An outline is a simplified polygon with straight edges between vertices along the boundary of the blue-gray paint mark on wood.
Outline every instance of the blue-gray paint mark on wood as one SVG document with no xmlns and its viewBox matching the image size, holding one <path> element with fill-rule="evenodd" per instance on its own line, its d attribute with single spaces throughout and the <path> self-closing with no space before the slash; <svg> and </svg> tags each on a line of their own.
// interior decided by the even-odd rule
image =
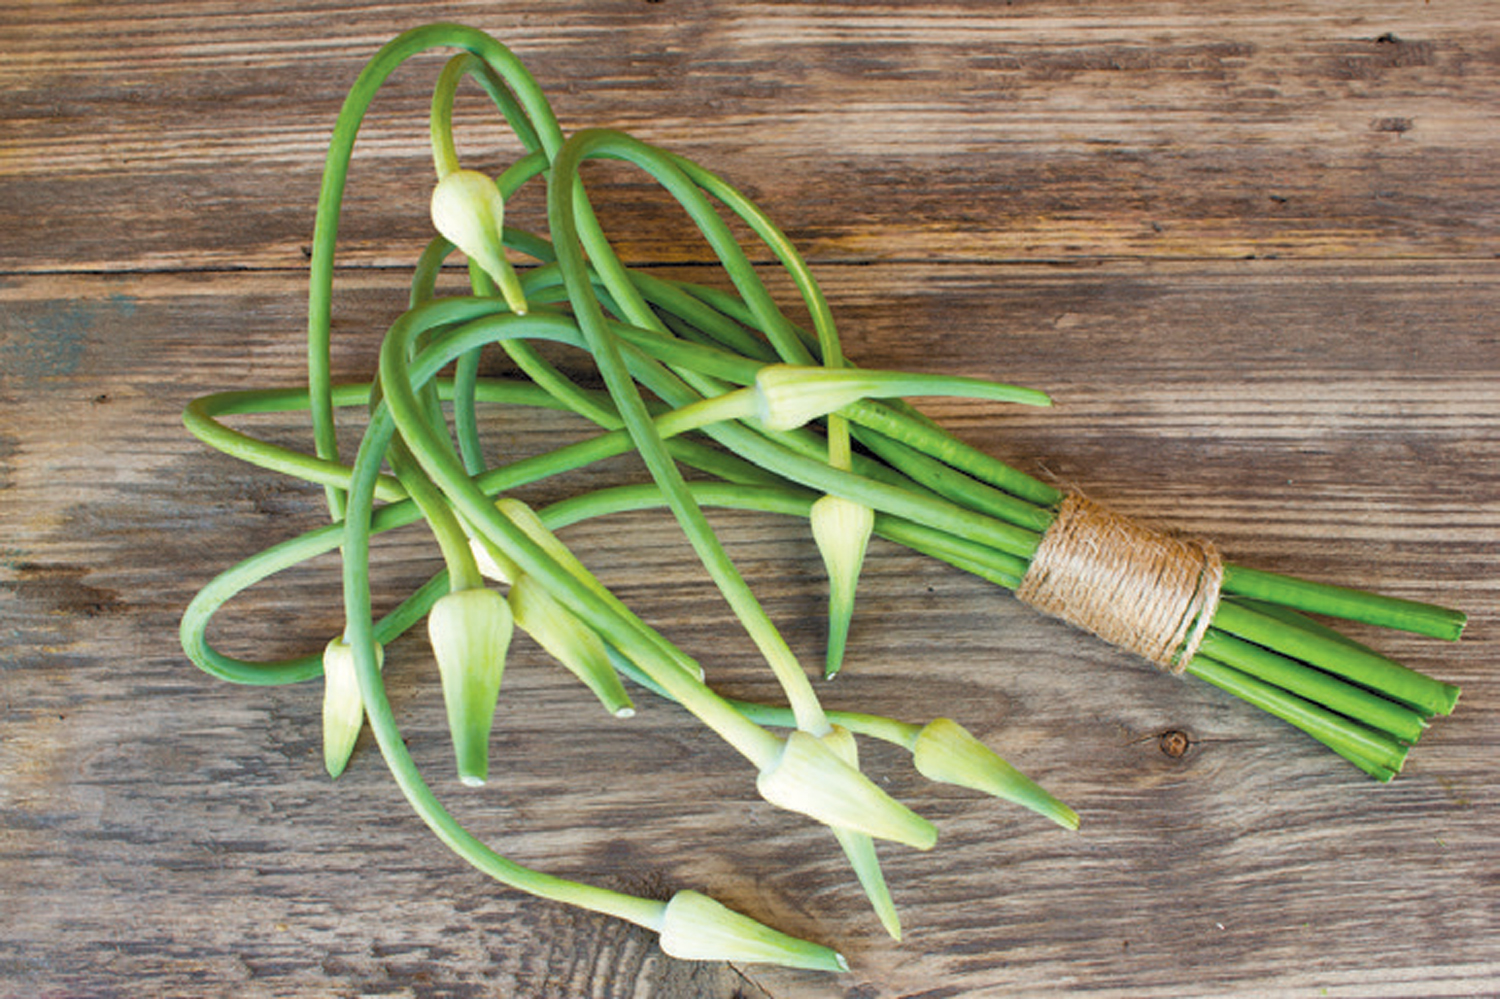
<svg viewBox="0 0 1500 999">
<path fill-rule="evenodd" d="M 134 313 L 136 302 L 130 295 L 118 294 L 105 299 L 44 302 L 35 306 L 15 305 L 0 311 L 0 381 L 30 385 L 74 374 L 82 362 L 89 340 L 112 320 L 127 318 Z"/>
</svg>

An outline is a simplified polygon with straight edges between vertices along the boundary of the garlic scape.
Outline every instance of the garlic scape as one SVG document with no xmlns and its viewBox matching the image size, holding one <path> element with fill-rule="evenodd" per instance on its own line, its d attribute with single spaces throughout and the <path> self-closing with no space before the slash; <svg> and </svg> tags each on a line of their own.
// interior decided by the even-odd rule
<svg viewBox="0 0 1500 999">
<path fill-rule="evenodd" d="M 818 737 L 798 729 L 788 734 L 779 757 L 757 777 L 757 787 L 764 800 L 788 810 L 808 815 L 820 822 L 926 850 L 936 845 L 937 831 L 932 824 L 886 794 Z"/>
<path fill-rule="evenodd" d="M 335 779 L 343 772 L 352 754 L 364 722 L 365 713 L 354 664 L 353 650 L 341 637 L 328 642 L 323 654 L 324 695 L 322 709 L 322 726 L 325 770 Z M 383 649 L 376 643 L 377 662 L 383 661 Z"/>
<path fill-rule="evenodd" d="M 431 219 L 437 231 L 479 266 L 497 284 L 510 310 L 520 315 L 527 314 L 528 306 L 518 275 L 506 256 L 503 236 L 504 198 L 494 181 L 483 173 L 465 169 L 454 169 L 439 180 L 432 193 L 430 207 Z"/>
<path fill-rule="evenodd" d="M 459 778 L 465 785 L 482 786 L 487 779 L 489 740 L 507 654 L 513 631 L 513 614 L 507 601 L 497 592 L 483 587 L 450 591 L 435 603 L 428 615 L 429 640 L 438 665 Z"/>
<path fill-rule="evenodd" d="M 828 631 L 825 668 L 825 678 L 832 678 L 841 668 L 851 622 L 857 584 L 875 521 L 875 510 L 840 496 L 824 495 L 812 504 L 810 515 L 811 531 L 825 565 L 829 588 L 828 611 Z"/>
<path fill-rule="evenodd" d="M 877 837 L 925 850 L 935 846 L 937 829 L 861 772 L 855 738 L 874 737 L 904 748 L 922 777 L 1013 801 L 1071 830 L 1079 816 L 948 717 L 917 724 L 850 710 L 825 710 L 810 679 L 703 511 L 706 505 L 807 518 L 829 578 L 827 677 L 844 662 L 857 580 L 873 533 L 1014 591 L 1023 588 L 1072 496 L 963 442 L 900 399 L 944 395 L 1008 404 L 1051 405 L 1043 392 L 974 378 L 857 368 L 845 362 L 826 300 L 793 244 L 750 199 L 701 165 L 613 129 L 585 129 L 565 136 L 536 81 L 508 48 L 476 29 L 435 23 L 393 38 L 362 71 L 336 121 L 319 194 L 310 265 L 305 390 L 240 390 L 193 401 L 185 417 L 193 434 L 234 456 L 324 487 L 330 524 L 271 546 L 213 578 L 185 609 L 179 634 L 186 654 L 208 673 L 237 683 L 269 685 L 322 679 L 324 768 L 342 773 L 365 722 L 413 811 L 460 857 L 502 884 L 659 931 L 663 952 L 675 957 L 846 971 L 838 952 L 772 930 L 691 890 L 663 903 L 531 871 L 493 852 L 445 811 L 420 774 L 384 691 L 383 650 L 426 617 L 460 780 L 482 785 L 507 650 L 517 625 L 582 680 L 614 715 L 634 710 L 619 673 L 682 707 L 740 756 L 765 801 L 830 826 L 888 934 L 902 932 L 875 850 Z M 1412 670 L 1308 617 L 1309 613 L 1456 640 L 1467 619 L 1458 611 L 1215 561 L 1213 610 L 1195 611 L 1201 643 L 1180 667 L 1309 733 L 1379 780 L 1391 780 L 1430 719 L 1453 711 L 1460 689 Z M 388 326 L 369 382 L 334 384 L 331 348 L 337 227 L 356 135 L 374 94 L 405 60 L 434 48 L 457 48 L 434 88 L 430 127 L 437 178 L 427 209 L 438 234 L 416 262 L 407 309 Z M 778 683 L 784 706 L 728 700 L 706 683 L 700 664 L 607 589 L 552 532 L 595 516 L 665 507 Z M 294 565 L 339 552 L 344 626 L 339 638 L 290 660 L 244 661 L 215 650 L 206 638 L 213 615 L 236 594 Z M 691 284 L 620 260 L 579 175 L 593 158 L 640 170 L 680 205 L 719 264 L 723 280 Z M 371 592 L 371 537 L 421 520 L 430 528 L 446 567 L 377 619 Z M 453 130 L 453 96 L 468 77 L 489 96 L 525 151 L 494 178 L 460 166 Z M 497 457 L 480 417 L 487 407 L 565 409 L 599 432 L 534 455 Z M 263 442 L 215 422 L 215 416 L 300 410 L 310 413 L 312 454 Z M 529 183 L 545 186 L 546 234 L 505 228 L 506 200 Z M 650 481 L 572 491 L 565 473 L 606 474 L 596 464 L 632 453 Z M 811 331 L 789 317 L 760 273 L 771 259 L 798 290 Z M 468 258 L 471 295 L 438 295 L 438 277 L 456 248 Z M 362 411 L 359 453 L 346 465 L 334 416 L 340 407 Z M 535 350 L 547 344 L 586 356 L 588 388 Z M 523 377 L 490 375 L 480 352 L 502 349 Z M 511 496 L 528 488 L 563 499 L 535 510 Z M 741 244 L 747 229 L 760 243 L 753 260 Z M 537 262 L 521 276 L 509 251 Z"/>
<path fill-rule="evenodd" d="M 534 577 L 523 575 L 512 584 L 508 597 L 516 626 L 526 633 L 589 688 L 608 712 L 618 718 L 628 718 L 634 716 L 635 709 L 612 663 L 603 640 L 546 590 Z"/>
<path fill-rule="evenodd" d="M 1050 398 L 1040 391 L 969 377 L 851 368 L 832 368 L 772 363 L 760 369 L 756 375 L 757 419 L 768 431 L 792 430 L 862 400 L 908 396 L 941 395 L 1038 406 L 1050 406 Z"/>
<path fill-rule="evenodd" d="M 947 718 L 937 718 L 923 726 L 911 742 L 913 764 L 919 773 L 931 780 L 965 787 L 1019 804 L 1069 829 L 1078 829 L 1078 814 L 1004 760 L 959 724 Z"/>
<path fill-rule="evenodd" d="M 734 911 L 705 895 L 690 890 L 677 892 L 668 903 L 660 927 L 660 942 L 663 952 L 678 959 L 778 964 L 786 967 L 835 972 L 848 971 L 848 965 L 843 956 L 829 948 L 792 937 Z"/>
</svg>

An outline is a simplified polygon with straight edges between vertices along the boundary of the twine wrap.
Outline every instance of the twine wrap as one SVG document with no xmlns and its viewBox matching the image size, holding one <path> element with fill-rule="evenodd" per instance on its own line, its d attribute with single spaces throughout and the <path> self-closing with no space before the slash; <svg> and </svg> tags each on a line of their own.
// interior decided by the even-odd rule
<svg viewBox="0 0 1500 999">
<path fill-rule="evenodd" d="M 1044 535 L 1015 596 L 1040 611 L 1066 621 L 1149 660 L 1165 670 L 1180 674 L 1195 655 L 1217 607 L 1223 575 L 1222 557 L 1210 542 L 1160 531 L 1113 512 L 1075 493 L 1063 499 L 1057 518 Z"/>
</svg>

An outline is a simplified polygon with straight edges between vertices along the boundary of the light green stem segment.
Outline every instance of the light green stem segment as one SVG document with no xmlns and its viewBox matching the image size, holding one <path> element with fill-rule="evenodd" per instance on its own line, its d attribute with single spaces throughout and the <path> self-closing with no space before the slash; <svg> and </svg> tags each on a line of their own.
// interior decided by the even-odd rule
<svg viewBox="0 0 1500 999">
<path fill-rule="evenodd" d="M 781 684 L 804 731 L 821 736 L 829 727 L 806 673 L 726 553 L 685 484 L 682 475 L 662 441 L 594 291 L 590 268 L 583 255 L 586 243 L 593 266 L 617 295 L 640 301 L 629 281 L 613 280 L 621 270 L 599 232 L 577 174 L 580 164 L 591 156 L 613 156 L 659 166 L 641 153 L 639 145 L 611 131 L 584 131 L 571 138 L 555 160 L 548 195 L 548 212 L 557 258 L 577 320 L 625 426 L 693 548 Z M 641 308 L 631 318 L 646 328 L 662 328 L 647 308 Z"/>
<path fill-rule="evenodd" d="M 543 550 L 537 543 L 500 512 L 464 469 L 460 459 L 426 422 L 406 361 L 410 341 L 429 323 L 470 314 L 485 307 L 485 303 L 440 301 L 403 317 L 388 334 L 381 351 L 380 372 L 388 409 L 412 453 L 465 520 L 484 533 L 528 574 L 537 578 L 612 644 L 638 662 L 691 711 L 749 759 L 759 770 L 770 766 L 779 756 L 781 740 L 748 722 L 703 685 L 686 674 L 679 661 L 666 661 L 659 641 L 643 637 L 644 624 L 626 620 Z M 541 315 L 496 317 L 514 336 L 556 325 L 560 317 Z"/>
<path fill-rule="evenodd" d="M 390 462 L 408 495 L 417 506 L 437 542 L 447 570 L 451 587 L 454 591 L 482 588 L 484 581 L 469 547 L 467 534 L 440 492 L 425 475 L 400 440 L 393 442 L 390 451 Z"/>
<path fill-rule="evenodd" d="M 337 459 L 338 445 L 333 415 L 330 346 L 332 289 L 337 233 L 349 167 L 357 134 L 372 99 L 393 71 L 410 58 L 433 48 L 450 47 L 465 50 L 487 64 L 509 87 L 527 116 L 532 132 L 522 139 L 533 139 L 552 157 L 561 147 L 564 139 L 546 98 L 530 74 L 508 49 L 482 31 L 454 24 L 433 24 L 407 31 L 386 44 L 363 68 L 345 99 L 331 136 L 316 212 L 310 266 L 308 312 L 308 379 L 316 456 L 329 460 Z M 326 488 L 331 519 L 340 520 L 345 500 L 341 490 Z"/>
<path fill-rule="evenodd" d="M 353 651 L 360 690 L 374 735 L 394 778 L 413 809 L 445 845 L 476 868 L 500 882 L 535 895 L 604 913 L 659 931 L 665 914 L 666 904 L 543 874 L 506 859 L 472 835 L 443 807 L 422 778 L 405 745 L 388 700 L 380 672 L 371 617 L 371 598 L 369 588 L 369 543 L 375 480 L 388 437 L 379 431 L 390 423 L 380 410 L 373 420 L 355 463 L 346 516 L 343 572 L 346 618 L 345 638 Z"/>
<path fill-rule="evenodd" d="M 1372 776 L 1383 782 L 1391 780 L 1401 767 L 1408 749 L 1387 736 L 1353 722 L 1294 694 L 1200 654 L 1187 667 L 1188 672 L 1236 696 L 1305 731 Z"/>
</svg>

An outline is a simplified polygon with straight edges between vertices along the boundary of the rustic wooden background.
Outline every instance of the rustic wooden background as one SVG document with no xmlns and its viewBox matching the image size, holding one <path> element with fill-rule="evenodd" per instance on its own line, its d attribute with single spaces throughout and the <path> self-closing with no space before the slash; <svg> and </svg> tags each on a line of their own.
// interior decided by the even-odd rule
<svg viewBox="0 0 1500 999">
<path fill-rule="evenodd" d="M 1500 994 L 1496 635 L 1500 566 L 1500 13 L 1488 0 L 1153 3 L 366 2 L 8 2 L 0 12 L 0 996 L 825 997 L 1088 995 L 1430 996 Z M 977 445 L 1134 512 L 1214 536 L 1238 562 L 1465 608 L 1472 622 L 1462 643 L 1362 633 L 1389 652 L 1466 690 L 1457 714 L 1435 725 L 1395 784 L 1380 787 L 1305 737 L 1198 682 L 1165 679 L 965 575 L 886 544 L 872 550 L 846 675 L 825 688 L 830 705 L 962 721 L 1079 809 L 1084 829 L 1070 835 L 1012 807 L 920 783 L 894 754 L 868 754 L 890 788 L 940 825 L 935 852 L 885 851 L 908 938 L 885 940 L 825 834 L 760 804 L 739 761 L 672 709 L 647 704 L 631 723 L 609 721 L 534 649 L 518 643 L 506 678 L 490 789 L 451 799 L 473 828 L 523 863 L 644 892 L 692 887 L 849 954 L 848 976 L 670 962 L 644 933 L 498 889 L 449 856 L 410 815 L 368 743 L 336 785 L 321 773 L 318 687 L 236 688 L 198 673 L 175 644 L 180 609 L 216 570 L 322 520 L 319 492 L 212 454 L 180 429 L 179 411 L 196 393 L 300 382 L 306 260 L 322 153 L 346 86 L 381 42 L 425 20 L 460 20 L 493 32 L 526 59 L 569 128 L 617 125 L 703 161 L 753 192 L 805 250 L 831 297 L 853 358 L 870 365 L 994 375 L 1052 390 L 1059 406 L 1043 414 L 961 403 L 931 409 Z M 398 73 L 359 141 L 338 286 L 339 375 L 363 378 L 425 232 L 427 91 L 440 56 Z M 727 692 L 770 695 L 764 675 L 667 520 L 645 515 L 577 528 L 569 538 L 625 599 L 705 661 Z M 740 513 L 718 517 L 728 543 L 801 654 L 820 655 L 818 559 L 796 524 Z M 231 650 L 272 654 L 319 648 L 339 622 L 334 565 L 321 563 L 239 601 L 216 635 Z M 629 260 L 711 281 L 702 248 L 637 177 L 604 171 L 594 192 Z M 393 648 L 389 681 L 415 753 L 441 779 L 443 715 L 418 640 Z M 497 169 L 515 149 L 472 93 L 459 108 L 471 164 Z M 386 547 L 379 592 L 392 599 L 436 564 L 414 533 Z M 558 418 L 507 417 L 503 446 L 533 450 L 579 428 Z M 305 426 L 292 416 L 255 424 L 281 441 L 305 441 Z"/>
</svg>

